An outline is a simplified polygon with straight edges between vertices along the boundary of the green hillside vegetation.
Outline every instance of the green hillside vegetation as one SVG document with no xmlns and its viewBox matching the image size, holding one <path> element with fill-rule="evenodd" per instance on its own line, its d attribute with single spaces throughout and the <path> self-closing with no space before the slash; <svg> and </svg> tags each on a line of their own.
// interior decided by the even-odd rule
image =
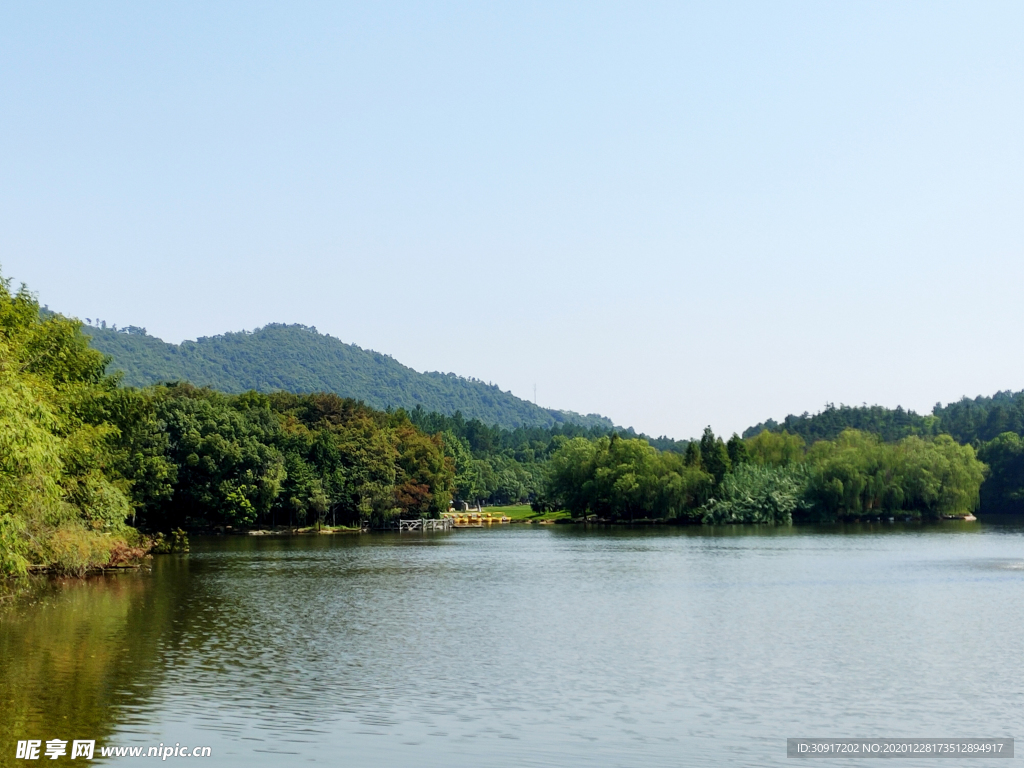
<svg viewBox="0 0 1024 768">
<path fill-rule="evenodd" d="M 933 414 L 940 422 L 943 431 L 951 435 L 958 441 L 964 443 L 988 442 L 1005 433 L 1013 433 L 1019 436 L 1024 435 L 1024 391 L 1018 392 L 1002 391 L 990 397 L 963 398 L 959 401 L 942 406 L 938 403 L 933 410 Z"/>
<path fill-rule="evenodd" d="M 1001 434 L 1009 432 L 1024 436 L 1024 392 L 1002 391 L 994 395 L 962 399 L 944 406 L 940 403 L 935 405 L 930 415 L 923 416 L 900 407 L 892 409 L 877 405 L 855 407 L 829 404 L 817 414 L 788 415 L 781 423 L 769 419 L 746 430 L 742 436 L 752 437 L 765 430 L 798 435 L 809 443 L 821 439 L 833 440 L 845 429 L 854 429 L 878 435 L 885 441 L 892 441 L 913 435 L 928 437 L 940 434 L 950 434 L 957 442 L 976 444 L 993 440 Z"/>
<path fill-rule="evenodd" d="M 1024 395 L 1008 393 L 951 404 L 924 417 L 901 409 L 832 407 L 814 416 L 791 417 L 725 441 L 708 427 L 698 441 L 654 439 L 609 427 L 606 419 L 587 424 L 554 420 L 510 429 L 462 414 L 432 411 L 422 404 L 385 410 L 331 392 L 282 392 L 267 351 L 296 337 L 311 346 L 294 359 L 309 361 L 315 348 L 353 357 L 352 371 L 374 366 L 382 381 L 394 370 L 411 381 L 430 380 L 390 360 L 295 326 L 278 326 L 177 347 L 152 339 L 139 329 L 85 334 L 79 322 L 42 310 L 25 288 L 15 293 L 0 277 L 0 572 L 18 574 L 35 565 L 70 574 L 139 561 L 156 533 L 187 529 L 384 524 L 398 517 L 438 517 L 455 500 L 512 508 L 517 519 L 595 519 L 613 522 L 656 521 L 691 524 L 826 522 L 889 518 L 935 520 L 973 512 L 1024 514 Z M 236 344 L 241 353 L 218 352 L 219 359 L 250 366 L 250 348 L 266 351 L 265 391 L 224 392 L 182 381 L 141 387 L 125 386 L 122 373 L 109 374 L 107 357 L 89 345 L 98 338 L 146 346 L 151 353 L 151 375 L 162 379 L 182 349 L 216 350 Z M 475 395 L 495 389 L 453 376 L 458 388 Z M 214 377 L 213 356 L 194 358 Z"/>
<path fill-rule="evenodd" d="M 891 409 L 880 406 L 852 406 L 828 404 L 821 412 L 813 415 L 806 412 L 799 416 L 789 415 L 780 423 L 771 419 L 749 428 L 742 433 L 745 438 L 753 437 L 765 430 L 773 432 L 785 432 L 802 437 L 808 444 L 817 440 L 835 440 L 844 430 L 853 429 L 878 435 L 885 441 L 895 441 L 912 435 L 933 436 L 941 433 L 940 419 L 934 416 L 922 416 L 899 407 Z"/>
<path fill-rule="evenodd" d="M 351 345 L 302 325 L 271 324 L 251 332 L 235 332 L 171 345 L 147 334 L 146 329 L 133 326 L 119 329 L 102 324 L 83 326 L 83 331 L 92 336 L 92 347 L 111 357 L 110 372 L 121 371 L 123 384 L 141 388 L 161 382 L 185 381 L 227 393 L 284 391 L 296 393 L 328 392 L 359 400 L 376 409 L 416 409 L 447 414 L 461 413 L 465 418 L 510 429 L 518 427 L 548 427 L 570 423 L 609 430 L 614 425 L 606 417 L 541 408 L 485 382 L 448 373 L 420 373 L 383 354 Z"/>
<path fill-rule="evenodd" d="M 0 574 L 20 574 L 35 566 L 70 574 L 138 562 L 150 544 L 137 530 L 170 531 L 175 528 L 244 527 L 278 522 L 303 524 L 384 522 L 399 515 L 435 517 L 448 508 L 455 476 L 440 435 L 426 435 L 402 412 L 384 412 L 333 394 L 256 393 L 226 394 L 184 383 L 140 389 L 120 386 L 117 376 L 106 375 L 106 357 L 91 346 L 78 321 L 42 311 L 26 288 L 12 293 L 9 282 L 0 278 Z"/>
</svg>

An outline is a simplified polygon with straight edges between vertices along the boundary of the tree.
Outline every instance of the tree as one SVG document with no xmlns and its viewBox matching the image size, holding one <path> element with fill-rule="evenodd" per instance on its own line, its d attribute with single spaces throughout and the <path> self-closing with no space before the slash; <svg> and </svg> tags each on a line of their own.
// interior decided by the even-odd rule
<svg viewBox="0 0 1024 768">
<path fill-rule="evenodd" d="M 623 439 L 613 435 L 592 441 L 583 438 L 561 441 L 549 463 L 548 497 L 558 506 L 567 509 L 576 517 L 592 513 L 608 519 L 667 518 L 687 520 L 692 518 L 691 512 L 706 500 L 713 479 L 698 467 L 686 465 L 684 458 L 673 452 L 659 452 L 642 439 Z"/>
<path fill-rule="evenodd" d="M 980 489 L 981 509 L 986 512 L 1005 513 L 1021 513 L 1024 509 L 1024 440 L 1014 432 L 1004 432 L 992 440 L 982 445 L 977 456 L 990 467 L 990 472 Z"/>
<path fill-rule="evenodd" d="M 710 426 L 705 428 L 700 443 L 700 453 L 704 469 L 714 478 L 715 486 L 719 485 L 731 467 L 728 451 L 721 438 L 716 438 Z"/>
<path fill-rule="evenodd" d="M 703 465 L 700 446 L 699 442 L 691 441 L 687 446 L 684 456 L 686 466 L 700 469 Z"/>
<path fill-rule="evenodd" d="M 778 433 L 765 430 L 745 441 L 749 457 L 752 462 L 762 465 L 778 467 L 789 466 L 802 460 L 804 455 L 804 439 L 798 435 L 792 435 L 784 430 Z"/>
<path fill-rule="evenodd" d="M 453 492 L 456 500 L 469 501 L 477 498 L 480 494 L 480 476 L 467 442 L 457 436 L 450 430 L 442 431 L 442 446 L 445 456 L 451 459 L 454 473 L 453 486 Z"/>
<path fill-rule="evenodd" d="M 746 444 L 738 434 L 734 433 L 726 445 L 731 466 L 735 468 L 742 464 L 750 462 L 750 455 Z"/>
<path fill-rule="evenodd" d="M 449 508 L 454 480 L 454 468 L 451 461 L 444 456 L 441 435 L 427 435 L 417 429 L 404 417 L 395 417 L 394 431 L 397 450 L 396 505 L 413 516 L 437 518 Z"/>
<path fill-rule="evenodd" d="M 79 322 L 51 314 L 43 318 L 37 301 L 24 287 L 12 294 L 9 280 L 0 278 L 0 509 L 0 573 L 21 573 L 31 561 L 70 574 L 106 564 L 115 548 L 125 546 L 128 530 L 125 521 L 132 508 L 125 494 L 127 483 L 117 482 L 112 471 L 111 443 L 118 437 L 117 427 L 105 420 L 103 404 L 117 383 L 104 375 L 105 357 L 88 347 Z"/>
<path fill-rule="evenodd" d="M 912 436 L 895 443 L 883 443 L 877 436 L 847 429 L 834 441 L 819 441 L 807 452 L 806 459 L 810 473 L 807 496 L 811 503 L 809 515 L 821 520 L 856 519 L 900 512 L 933 519 L 946 515 L 962 515 L 976 509 L 985 467 L 977 458 L 972 446 L 959 446 L 947 434 L 929 439 Z"/>
<path fill-rule="evenodd" d="M 703 510 L 702 522 L 709 524 L 753 523 L 762 524 L 792 524 L 794 512 L 807 508 L 805 497 L 808 480 L 807 469 L 799 464 L 789 467 L 773 467 L 756 464 L 744 463 L 739 465 L 724 478 L 719 494 L 720 498 L 710 500 Z"/>
<path fill-rule="evenodd" d="M 277 434 L 277 424 L 269 410 L 251 408 L 249 403 L 241 401 L 242 409 L 232 407 L 232 402 L 220 394 L 187 386 L 165 388 L 158 410 L 159 417 L 167 426 L 170 456 L 178 468 L 173 501 L 161 505 L 157 527 L 220 525 L 246 526 L 253 523 L 270 509 L 286 476 L 283 455 L 267 442 Z"/>
<path fill-rule="evenodd" d="M 104 401 L 105 416 L 117 429 L 117 434 L 111 438 L 111 475 L 122 481 L 132 505 L 132 525 L 149 520 L 157 511 L 160 505 L 171 499 L 177 477 L 177 467 L 168 456 L 169 440 L 164 423 L 158 419 L 152 391 L 127 388 L 113 390 Z"/>
<path fill-rule="evenodd" d="M 566 509 L 574 516 L 583 516 L 590 509 L 594 494 L 594 474 L 596 469 L 595 460 L 598 450 L 597 444 L 584 438 L 574 438 L 570 440 L 563 440 L 551 458 L 548 469 L 548 492 L 552 500 L 560 507 Z"/>
</svg>

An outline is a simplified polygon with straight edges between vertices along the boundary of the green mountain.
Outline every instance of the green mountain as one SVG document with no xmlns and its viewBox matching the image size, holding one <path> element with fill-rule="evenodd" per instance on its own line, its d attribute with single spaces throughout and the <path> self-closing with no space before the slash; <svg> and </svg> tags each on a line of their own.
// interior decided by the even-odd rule
<svg viewBox="0 0 1024 768">
<path fill-rule="evenodd" d="M 147 334 L 145 329 L 132 326 L 120 329 L 85 325 L 82 329 L 92 337 L 92 346 L 113 358 L 108 371 L 122 371 L 124 384 L 141 387 L 162 381 L 185 381 L 231 393 L 253 390 L 266 392 L 280 390 L 301 393 L 324 391 L 360 400 L 375 408 L 416 408 L 450 415 L 458 411 L 467 419 L 477 418 L 486 424 L 512 429 L 519 427 L 547 427 L 567 423 L 608 428 L 615 426 L 607 417 L 542 408 L 488 383 L 450 373 L 419 373 L 391 357 L 344 342 L 306 326 L 273 324 L 248 332 L 235 332 L 172 345 Z"/>
</svg>

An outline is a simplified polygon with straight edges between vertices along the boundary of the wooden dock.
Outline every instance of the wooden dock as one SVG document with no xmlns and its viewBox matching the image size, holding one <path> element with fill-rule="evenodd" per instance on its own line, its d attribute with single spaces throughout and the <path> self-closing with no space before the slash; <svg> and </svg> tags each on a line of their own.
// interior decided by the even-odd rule
<svg viewBox="0 0 1024 768">
<path fill-rule="evenodd" d="M 444 531 L 453 529 L 453 520 L 450 518 L 443 517 L 439 519 L 428 519 L 422 518 L 414 519 L 400 519 L 398 528 L 399 532 L 414 531 Z"/>
</svg>

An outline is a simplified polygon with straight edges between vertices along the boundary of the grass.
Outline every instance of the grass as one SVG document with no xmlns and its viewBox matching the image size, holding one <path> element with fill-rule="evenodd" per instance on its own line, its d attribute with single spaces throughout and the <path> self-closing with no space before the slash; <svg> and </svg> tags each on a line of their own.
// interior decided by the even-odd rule
<svg viewBox="0 0 1024 768">
<path fill-rule="evenodd" d="M 534 512 L 528 503 L 523 505 L 497 506 L 483 507 L 484 514 L 489 513 L 493 516 L 507 516 L 514 522 L 537 522 L 550 520 L 569 519 L 570 515 L 567 511 L 545 512 Z"/>
</svg>

